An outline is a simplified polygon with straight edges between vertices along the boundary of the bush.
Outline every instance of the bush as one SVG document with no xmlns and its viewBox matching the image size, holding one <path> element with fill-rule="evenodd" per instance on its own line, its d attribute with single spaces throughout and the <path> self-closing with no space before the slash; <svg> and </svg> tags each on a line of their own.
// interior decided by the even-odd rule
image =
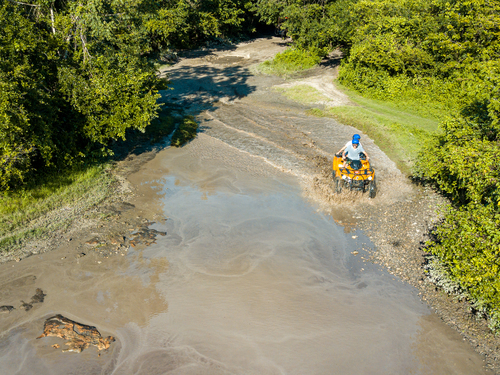
<svg viewBox="0 0 500 375">
<path fill-rule="evenodd" d="M 493 205 L 480 205 L 472 203 L 457 209 L 449 207 L 445 214 L 444 220 L 434 232 L 438 241 L 428 243 L 428 250 L 439 258 L 448 277 L 459 285 L 468 295 L 471 299 L 475 308 L 489 317 L 489 324 L 492 329 L 500 329 L 500 214 Z"/>
<path fill-rule="evenodd" d="M 260 66 L 261 71 L 268 74 L 273 74 L 285 77 L 297 72 L 309 69 L 317 65 L 321 60 L 321 51 L 317 49 L 312 49 L 306 50 L 294 48 L 290 48 L 282 52 L 277 54 L 274 59 L 263 62 Z"/>
<path fill-rule="evenodd" d="M 491 100 L 478 100 L 462 110 L 461 116 L 448 119 L 441 124 L 442 133 L 435 138 L 420 155 L 416 170 L 419 175 L 435 183 L 450 199 L 453 204 L 446 210 L 443 221 L 435 230 L 436 241 L 428 243 L 428 250 L 438 258 L 451 281 L 456 283 L 471 299 L 475 308 L 487 315 L 491 329 L 500 329 L 500 167 L 498 163 L 500 155 L 500 132 L 497 119 L 497 101 L 495 90 L 490 90 Z"/>
</svg>

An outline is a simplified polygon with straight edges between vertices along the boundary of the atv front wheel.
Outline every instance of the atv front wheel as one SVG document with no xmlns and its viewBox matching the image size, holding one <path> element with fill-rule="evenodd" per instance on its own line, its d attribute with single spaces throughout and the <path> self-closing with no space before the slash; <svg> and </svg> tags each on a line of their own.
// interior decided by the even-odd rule
<svg viewBox="0 0 500 375">
<path fill-rule="evenodd" d="M 335 193 L 340 194 L 342 190 L 342 180 L 341 178 L 334 175 L 334 183 Z"/>
<path fill-rule="evenodd" d="M 371 180 L 368 187 L 369 191 L 369 198 L 375 198 L 377 191 L 376 182 L 374 178 L 372 181 Z"/>
</svg>

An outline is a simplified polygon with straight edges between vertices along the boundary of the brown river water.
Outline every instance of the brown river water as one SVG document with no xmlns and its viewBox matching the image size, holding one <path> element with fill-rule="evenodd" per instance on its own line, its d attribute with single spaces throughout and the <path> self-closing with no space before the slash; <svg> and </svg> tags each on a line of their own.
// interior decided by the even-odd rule
<svg viewBox="0 0 500 375">
<path fill-rule="evenodd" d="M 360 196 L 353 200 L 330 199 L 329 159 L 356 130 L 329 119 L 308 118 L 300 105 L 289 102 L 269 88 L 280 80 L 250 74 L 248 56 L 268 57 L 287 46 L 270 38 L 237 47 L 229 56 L 187 59 L 169 71 L 175 89 L 167 95 L 198 114 L 202 130 L 196 139 L 181 149 L 166 148 L 127 179 L 136 187 L 133 214 L 155 213 L 156 221 L 150 228 L 167 233 L 149 246 L 140 245 L 106 259 L 89 250 L 86 256 L 76 257 L 70 246 L 0 265 L 0 305 L 14 305 L 16 310 L 0 315 L 0 375 L 53 374 L 379 374 L 484 374 L 483 359 L 421 301 L 417 290 L 365 259 L 374 246 L 357 226 L 354 204 L 378 205 L 404 198 L 412 191 L 394 164 L 365 134 L 362 139 L 374 160 L 379 179 L 380 195 L 372 202 Z M 109 350 L 99 353 L 94 346 L 79 353 L 63 353 L 64 340 L 53 337 L 36 338 L 42 333 L 45 319 L 57 314 L 98 328 L 102 335 L 116 337 Z M 45 300 L 26 312 L 18 308 L 20 300 L 29 301 L 38 287 L 46 294 Z M 328 211 L 322 203 L 321 195 L 327 198 Z"/>
<path fill-rule="evenodd" d="M 416 290 L 396 279 L 374 264 L 361 260 L 371 242 L 358 229 L 347 230 L 301 197 L 300 188 L 295 179 L 248 155 L 243 155 L 211 137 L 200 135 L 198 140 L 181 149 L 166 149 L 129 179 L 141 189 L 136 203 L 163 213 L 163 218 L 151 227 L 168 233 L 151 246 L 131 248 L 126 256 L 104 259 L 100 265 L 92 258 L 84 257 L 68 266 L 63 249 L 28 258 L 17 264 L 8 263 L 0 266 L 1 295 L 3 303 L 16 290 L 17 295 L 24 290 L 27 301 L 36 285 L 47 293 L 46 301 L 24 319 L 12 313 L 1 317 L 0 374 L 481 374 L 483 361 L 457 334 L 439 320 L 420 299 Z M 63 353 L 50 347 L 55 343 L 64 344 L 61 339 L 50 337 L 35 339 L 42 332 L 44 319 L 57 313 L 83 323 L 97 326 L 102 334 L 117 337 L 110 349 L 99 356 L 94 346 L 80 353 Z"/>
</svg>

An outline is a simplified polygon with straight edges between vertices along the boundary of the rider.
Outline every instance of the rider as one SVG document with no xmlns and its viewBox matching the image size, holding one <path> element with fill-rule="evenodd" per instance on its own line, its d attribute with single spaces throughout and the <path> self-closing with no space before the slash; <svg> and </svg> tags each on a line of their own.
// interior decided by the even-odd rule
<svg viewBox="0 0 500 375">
<path fill-rule="evenodd" d="M 345 146 L 344 146 L 339 150 L 337 154 L 342 154 L 345 149 L 349 146 L 352 145 L 352 141 L 348 141 Z M 352 140 L 357 139 L 359 142 L 361 138 L 359 134 L 355 134 L 352 136 Z M 361 144 L 360 145 L 361 147 Z"/>
<path fill-rule="evenodd" d="M 368 155 L 359 142 L 359 139 L 354 139 L 351 141 L 351 145 L 346 145 L 346 147 L 342 155 L 343 160 L 360 160 L 360 155 L 361 153 L 365 154 L 366 160 L 370 160 Z"/>
</svg>

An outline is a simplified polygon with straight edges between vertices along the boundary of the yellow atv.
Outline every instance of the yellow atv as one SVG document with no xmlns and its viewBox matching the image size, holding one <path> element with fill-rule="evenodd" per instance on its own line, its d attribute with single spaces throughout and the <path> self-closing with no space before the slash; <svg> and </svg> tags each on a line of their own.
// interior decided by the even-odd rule
<svg viewBox="0 0 500 375">
<path fill-rule="evenodd" d="M 358 190 L 364 192 L 368 190 L 370 198 L 374 198 L 377 192 L 375 172 L 366 158 L 361 158 L 361 160 L 343 161 L 341 154 L 336 154 L 333 160 L 333 180 L 336 193 L 341 193 L 343 188 L 347 188 L 350 190 Z"/>
</svg>

